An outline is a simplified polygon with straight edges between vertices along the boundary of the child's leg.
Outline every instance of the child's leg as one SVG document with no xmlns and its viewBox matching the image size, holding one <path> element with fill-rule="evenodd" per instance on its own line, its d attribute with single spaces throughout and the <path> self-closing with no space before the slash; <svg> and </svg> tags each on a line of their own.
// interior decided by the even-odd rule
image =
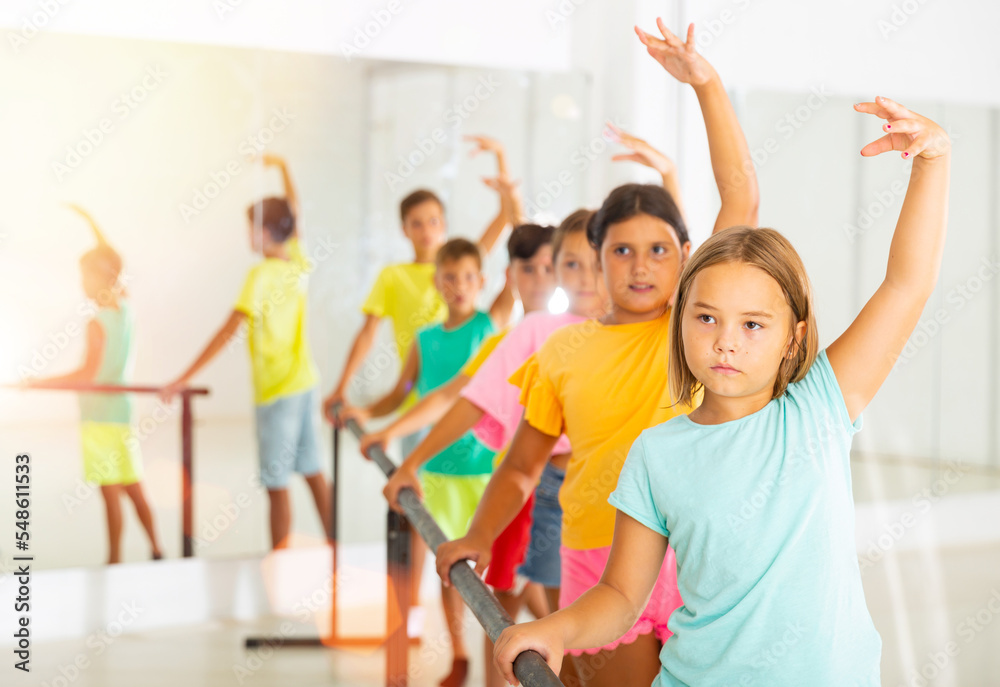
<svg viewBox="0 0 1000 687">
<path fill-rule="evenodd" d="M 487 634 L 484 640 L 484 646 L 486 687 L 506 687 L 506 683 L 502 675 L 495 667 L 493 663 L 493 652 L 494 644 Z M 522 605 L 524 596 L 497 590 L 494 593 L 500 604 L 509 615 L 516 621 L 516 617 Z"/>
<path fill-rule="evenodd" d="M 319 472 L 313 475 L 306 476 L 305 479 L 309 487 L 325 532 L 328 540 L 332 540 L 333 536 L 331 528 L 331 498 L 328 484 L 322 472 Z"/>
<path fill-rule="evenodd" d="M 427 546 L 417 531 L 411 528 L 411 606 L 420 606 L 419 595 L 422 575 L 428 550 Z"/>
<path fill-rule="evenodd" d="M 120 562 L 120 545 L 122 529 L 122 520 L 120 500 L 121 484 L 107 484 L 100 487 L 105 506 L 108 536 L 108 564 L 115 564 Z"/>
<path fill-rule="evenodd" d="M 124 486 L 124 490 L 131 500 L 136 510 L 137 515 L 150 541 L 154 558 L 161 557 L 162 554 L 156 533 L 152 514 L 144 495 L 140 481 Z"/>
<path fill-rule="evenodd" d="M 550 607 L 546 595 L 545 588 L 540 584 L 533 582 L 529 582 L 526 586 L 521 596 L 529 611 L 536 619 L 544 617 L 550 613 Z"/>
<path fill-rule="evenodd" d="M 442 687 L 461 687 L 465 682 L 468 672 L 468 658 L 467 649 L 464 642 L 464 603 L 456 587 L 445 587 L 441 585 L 443 608 L 453 650 L 453 663 L 451 673 L 440 682 Z"/>
<path fill-rule="evenodd" d="M 586 654 L 572 657 L 581 687 L 648 687 L 658 675 L 660 670 L 659 652 L 662 646 L 653 633 L 638 636 L 634 642 L 629 644 L 621 644 L 614 650 L 603 650 L 594 655 Z"/>
<path fill-rule="evenodd" d="M 272 550 L 287 548 L 290 529 L 291 517 L 290 502 L 287 487 L 278 489 L 268 489 L 270 512 L 270 526 Z"/>
</svg>

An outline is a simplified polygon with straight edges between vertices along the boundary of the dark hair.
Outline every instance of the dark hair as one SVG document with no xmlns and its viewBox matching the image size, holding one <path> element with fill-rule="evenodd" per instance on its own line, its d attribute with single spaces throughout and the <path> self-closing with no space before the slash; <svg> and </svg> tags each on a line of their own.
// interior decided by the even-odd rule
<svg viewBox="0 0 1000 687">
<path fill-rule="evenodd" d="M 248 207 L 246 215 L 253 226 L 262 226 L 268 233 L 271 239 L 278 243 L 282 243 L 290 237 L 295 229 L 296 221 L 290 206 L 285 198 L 273 197 L 268 197 Z"/>
<path fill-rule="evenodd" d="M 673 198 L 662 186 L 632 183 L 620 186 L 611 191 L 599 210 L 593 216 L 588 223 L 587 232 L 588 239 L 592 246 L 599 251 L 605 239 L 610 225 L 625 221 L 638 215 L 645 214 L 662 220 L 672 227 L 681 245 L 689 242 L 688 232 L 682 216 Z"/>
<path fill-rule="evenodd" d="M 586 209 L 578 209 L 565 218 L 555 230 L 552 241 L 553 251 L 553 261 L 557 258 L 562 248 L 562 244 L 566 237 L 570 235 L 587 231 L 587 226 L 591 217 L 595 214 L 594 211 Z"/>
<path fill-rule="evenodd" d="M 429 201 L 437 203 L 443 214 L 444 210 L 444 204 L 434 192 L 426 189 L 419 189 L 407 195 L 400 203 L 400 213 L 401 221 L 405 223 L 408 213 L 415 207 Z"/>
<path fill-rule="evenodd" d="M 464 238 L 453 238 L 442 245 L 436 254 L 435 261 L 436 267 L 441 267 L 444 263 L 449 262 L 456 261 L 464 257 L 471 257 L 475 259 L 480 270 L 482 269 L 482 254 L 478 245 Z"/>
<path fill-rule="evenodd" d="M 527 224 L 522 224 L 514 227 L 507 243 L 507 249 L 510 263 L 517 259 L 528 260 L 535 256 L 542 247 L 552 243 L 555 228 L 547 225 Z"/>
</svg>

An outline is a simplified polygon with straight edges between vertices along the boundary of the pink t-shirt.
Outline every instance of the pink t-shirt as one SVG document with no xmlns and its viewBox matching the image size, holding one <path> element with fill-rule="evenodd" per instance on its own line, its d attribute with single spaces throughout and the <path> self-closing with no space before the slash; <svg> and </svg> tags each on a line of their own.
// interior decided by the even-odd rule
<svg viewBox="0 0 1000 687">
<path fill-rule="evenodd" d="M 586 318 L 568 312 L 557 314 L 545 312 L 537 312 L 529 314 L 508 333 L 461 391 L 461 396 L 482 410 L 497 422 L 488 424 L 480 422 L 472 431 L 483 444 L 498 452 L 510 442 L 521 419 L 524 410 L 519 401 L 520 389 L 508 381 L 509 377 L 521 367 L 527 359 L 539 349 L 552 332 L 564 326 L 584 321 Z M 553 455 L 570 452 L 570 445 L 566 436 L 562 435 L 553 451 Z"/>
</svg>

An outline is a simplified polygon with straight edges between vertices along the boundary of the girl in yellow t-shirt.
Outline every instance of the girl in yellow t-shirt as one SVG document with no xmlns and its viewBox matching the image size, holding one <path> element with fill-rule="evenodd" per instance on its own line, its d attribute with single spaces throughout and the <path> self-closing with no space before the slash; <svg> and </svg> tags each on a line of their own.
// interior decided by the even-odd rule
<svg viewBox="0 0 1000 687">
<path fill-rule="evenodd" d="M 522 388 L 521 400 L 526 409 L 507 456 L 489 484 L 466 537 L 438 548 L 436 567 L 447 585 L 449 567 L 460 559 L 477 560 L 477 569 L 483 567 L 492 541 L 528 498 L 559 435 L 565 433 L 574 449 L 559 498 L 563 509 L 561 607 L 570 603 L 599 581 L 609 554 L 616 512 L 607 502 L 632 443 L 644 429 L 691 409 L 672 405 L 667 384 L 667 343 L 672 298 L 691 247 L 682 213 L 670 193 L 658 186 L 629 184 L 613 190 L 588 225 L 588 238 L 599 254 L 599 264 L 612 301 L 612 311 L 603 318 L 568 326 L 554 333 L 510 380 Z M 705 118 L 713 165 L 723 204 L 714 229 L 756 222 L 757 188 L 748 148 L 725 91 L 715 70 L 694 50 L 693 25 L 684 43 L 658 22 L 663 40 L 636 30 L 650 54 L 676 78 L 695 87 Z M 682 603 L 676 588 L 676 566 L 672 550 L 667 553 L 649 604 L 628 633 L 606 646 L 572 652 L 581 683 L 589 687 L 608 685 L 649 685 L 659 672 L 659 647 L 669 634 L 666 626 L 670 613 Z"/>
</svg>

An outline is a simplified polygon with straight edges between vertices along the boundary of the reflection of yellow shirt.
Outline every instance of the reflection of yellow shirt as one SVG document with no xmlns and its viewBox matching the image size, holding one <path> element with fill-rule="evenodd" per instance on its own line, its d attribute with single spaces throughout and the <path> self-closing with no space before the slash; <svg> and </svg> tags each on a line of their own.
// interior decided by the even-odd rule
<svg viewBox="0 0 1000 687">
<path fill-rule="evenodd" d="M 562 544 L 576 550 L 608 547 L 612 541 L 616 510 L 608 502 L 631 445 L 643 430 L 690 411 L 691 407 L 671 406 L 667 375 L 669 313 L 652 321 L 617 325 L 604 325 L 593 319 L 554 331 L 538 351 L 509 380 L 522 389 L 521 402 L 525 406 L 524 419 L 535 428 L 552 436 L 566 434 L 573 449 L 560 495 L 563 512 Z"/>
<path fill-rule="evenodd" d="M 246 335 L 250 351 L 256 404 L 263 405 L 282 397 L 306 391 L 316 384 L 317 377 L 306 335 L 306 278 L 309 267 L 298 241 L 293 238 L 285 243 L 290 260 L 266 258 L 250 270 L 234 308 L 248 316 Z"/>
<path fill-rule="evenodd" d="M 403 364 L 415 340 L 415 332 L 422 327 L 444 321 L 447 315 L 447 307 L 434 285 L 435 264 L 431 263 L 408 263 L 386 266 L 380 273 L 361 309 L 366 314 L 380 317 L 389 317 L 392 321 L 399 359 Z"/>
</svg>

